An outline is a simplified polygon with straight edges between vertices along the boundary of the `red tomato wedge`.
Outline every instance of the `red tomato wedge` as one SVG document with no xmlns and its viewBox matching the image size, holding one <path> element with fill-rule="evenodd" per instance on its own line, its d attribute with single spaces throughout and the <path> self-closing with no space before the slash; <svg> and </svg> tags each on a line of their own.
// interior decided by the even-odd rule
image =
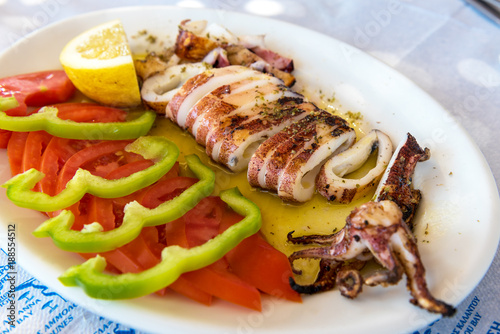
<svg viewBox="0 0 500 334">
<path fill-rule="evenodd" d="M 8 143 L 10 139 L 12 132 L 7 130 L 0 129 L 0 148 L 7 148 Z"/>
<path fill-rule="evenodd" d="M 274 248 L 258 233 L 244 240 L 236 247 L 227 254 L 226 257 L 233 272 L 247 282 L 258 288 L 261 291 L 274 296 L 296 302 L 302 302 L 301 295 L 290 287 L 289 278 L 294 276 L 287 256 Z"/>
<path fill-rule="evenodd" d="M 36 131 L 34 132 L 30 132 L 27 138 L 25 150 L 23 155 L 22 170 L 26 171 L 31 168 L 40 169 L 41 161 L 42 156 L 48 144 L 53 137 L 53 136 L 44 131 Z"/>
<path fill-rule="evenodd" d="M 115 108 L 102 106 L 94 103 L 63 103 L 59 104 L 50 105 L 58 109 L 57 116 L 62 119 L 67 119 L 79 122 L 98 122 L 102 123 L 115 122 L 126 122 L 127 112 L 123 110 Z"/>
<path fill-rule="evenodd" d="M 64 102 L 71 98 L 74 94 L 76 90 L 74 86 L 69 79 L 63 70 L 52 70 L 19 75 L 0 79 L 0 97 L 7 97 L 13 96 L 17 99 L 19 106 L 5 112 L 11 116 L 24 116 L 28 114 L 27 106 L 31 106 L 35 107 Z"/>
<path fill-rule="evenodd" d="M 289 278 L 293 276 L 292 268 L 286 255 L 277 250 L 268 243 L 263 237 L 260 232 L 245 239 L 241 243 L 226 254 L 226 258 L 233 273 L 234 273 L 263 292 L 281 298 L 296 302 L 302 302 L 301 295 L 291 288 L 289 282 Z M 230 212 L 223 217 L 220 227 L 222 232 L 243 218 L 235 212 Z"/>
<path fill-rule="evenodd" d="M 62 168 L 58 177 L 57 192 L 59 192 L 65 188 L 66 184 L 74 175 L 79 168 L 83 168 L 88 170 L 93 174 L 98 175 L 103 177 L 107 175 L 112 171 L 120 166 L 118 161 L 123 154 L 122 150 L 132 141 L 105 141 L 84 148 L 71 156 L 66 162 Z"/>
<path fill-rule="evenodd" d="M 9 162 L 10 167 L 12 175 L 15 175 L 23 172 L 23 160 L 24 152 L 26 145 L 26 143 L 29 133 L 21 132 L 13 132 L 8 143 L 7 147 L 7 151 Z"/>
<path fill-rule="evenodd" d="M 49 195 L 54 196 L 57 192 L 57 179 L 60 171 L 68 159 L 80 150 L 92 144 L 90 141 L 85 141 L 66 139 L 57 137 L 53 137 L 48 144 L 42 156 L 40 167 L 40 171 L 44 173 L 45 177 L 40 182 L 40 190 Z"/>
</svg>

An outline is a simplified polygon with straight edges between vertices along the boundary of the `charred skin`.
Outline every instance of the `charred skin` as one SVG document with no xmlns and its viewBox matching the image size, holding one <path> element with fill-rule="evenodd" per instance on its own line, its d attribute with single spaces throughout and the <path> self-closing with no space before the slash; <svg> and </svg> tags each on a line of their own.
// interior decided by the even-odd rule
<svg viewBox="0 0 500 334">
<path fill-rule="evenodd" d="M 227 58 L 230 65 L 239 65 L 251 67 L 276 77 L 282 80 L 286 86 L 291 87 L 295 82 L 295 77 L 290 73 L 294 70 L 293 61 L 274 52 L 259 47 L 252 51 L 241 45 L 229 44 L 226 42 L 215 41 L 209 38 L 195 34 L 183 26 L 190 20 L 181 22 L 175 45 L 175 53 L 180 59 L 190 62 L 200 62 L 213 50 L 217 48 L 223 48 L 227 53 Z"/>
<path fill-rule="evenodd" d="M 430 152 L 428 148 L 422 149 L 412 135 L 408 133 L 407 138 L 405 142 L 396 153 L 388 172 L 381 182 L 377 196 L 377 201 L 390 200 L 397 203 L 403 213 L 403 218 L 412 231 L 413 228 L 413 218 L 421 199 L 421 191 L 413 188 L 412 177 L 416 166 L 418 162 L 425 161 L 430 158 Z"/>
<path fill-rule="evenodd" d="M 177 36 L 175 47 L 175 52 L 178 57 L 189 61 L 196 62 L 202 61 L 205 56 L 211 51 L 219 46 L 217 43 L 207 38 L 199 36 L 187 30 L 183 29 L 181 27 Z"/>
</svg>

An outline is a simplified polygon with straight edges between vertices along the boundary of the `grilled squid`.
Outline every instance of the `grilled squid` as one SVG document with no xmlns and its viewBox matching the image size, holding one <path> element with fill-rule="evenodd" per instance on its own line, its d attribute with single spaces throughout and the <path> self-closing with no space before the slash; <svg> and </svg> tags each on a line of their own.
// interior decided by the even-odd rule
<svg viewBox="0 0 500 334">
<path fill-rule="evenodd" d="M 205 146 L 207 155 L 236 173 L 248 168 L 247 176 L 251 185 L 276 192 L 281 199 L 301 202 L 309 200 L 314 193 L 316 177 L 323 163 L 333 156 L 350 147 L 355 140 L 355 132 L 346 121 L 321 109 L 284 85 L 280 79 L 242 66 L 230 66 L 208 70 L 190 79 L 175 93 L 166 109 L 166 116 L 192 134 L 198 143 Z"/>
<path fill-rule="evenodd" d="M 192 77 L 207 70 L 207 65 L 203 63 L 192 63 L 188 64 L 176 65 L 165 68 L 161 71 L 146 78 L 143 83 L 141 90 L 141 96 L 144 103 L 159 114 L 165 114 L 167 105 L 172 98 L 187 80 Z"/>
<path fill-rule="evenodd" d="M 408 134 L 407 139 L 401 142 L 393 156 L 377 190 L 375 201 L 366 203 L 353 210 L 346 220 L 346 225 L 339 232 L 329 235 L 316 235 L 293 237 L 293 231 L 288 234 L 288 241 L 297 244 L 315 244 L 319 246 L 306 249 L 292 253 L 289 258 L 293 268 L 295 260 L 302 258 L 313 258 L 320 259 L 320 271 L 314 283 L 307 285 L 298 285 L 292 278 L 291 285 L 296 291 L 310 294 L 328 290 L 337 286 L 343 296 L 354 299 L 362 290 L 362 286 L 391 285 L 399 282 L 404 273 L 407 277 L 407 285 L 412 297 L 411 302 L 424 309 L 447 316 L 453 315 L 455 311 L 453 307 L 434 298 L 428 290 L 425 278 L 425 270 L 419 254 L 415 239 L 411 232 L 412 220 L 420 199 L 420 192 L 412 187 L 411 180 L 417 162 L 429 158 L 429 150 L 420 147 L 413 136 Z M 385 269 L 362 275 L 360 271 L 372 257 Z M 295 273 L 300 274 L 298 270 L 294 269 Z"/>
<path fill-rule="evenodd" d="M 408 133 L 406 139 L 401 141 L 394 153 L 389 164 L 390 168 L 387 168 L 376 190 L 375 197 L 375 201 L 390 200 L 398 204 L 403 214 L 403 218 L 411 230 L 413 227 L 413 218 L 421 199 L 421 193 L 419 189 L 414 189 L 412 179 L 414 170 L 418 162 L 425 161 L 430 158 L 430 149 L 420 147 L 414 136 Z"/>
<path fill-rule="evenodd" d="M 249 183 L 254 186 L 276 191 L 279 197 L 285 200 L 303 202 L 308 200 L 313 196 L 315 189 L 315 181 L 321 167 L 326 160 L 350 147 L 356 136 L 354 130 L 341 118 L 333 115 L 316 107 L 311 103 L 306 103 L 313 110 L 305 118 L 289 126 L 261 144 L 250 161 L 247 174 Z"/>
<path fill-rule="evenodd" d="M 446 316 L 452 316 L 456 310 L 450 305 L 433 297 L 428 289 L 425 277 L 425 270 L 421 260 L 415 240 L 403 218 L 402 213 L 397 204 L 388 200 L 377 202 L 368 202 L 355 209 L 347 218 L 345 227 L 334 235 L 328 238 L 308 238 L 308 242 L 318 242 L 324 244 L 326 239 L 332 242 L 328 247 L 311 248 L 293 253 L 289 258 L 292 264 L 298 258 L 321 258 L 324 268 L 321 278 L 311 285 L 305 286 L 297 285 L 292 280 L 292 286 L 296 291 L 304 293 L 316 293 L 333 287 L 333 279 L 345 297 L 354 298 L 361 292 L 363 284 L 370 286 L 394 284 L 399 283 L 404 273 L 407 277 L 407 286 L 412 296 L 410 302 L 426 310 Z M 366 259 L 367 253 L 372 255 L 385 269 L 364 276 L 352 265 L 345 265 L 346 261 L 353 260 L 354 265 L 361 258 Z M 289 241 L 300 243 L 301 239 L 296 240 L 289 234 Z"/>
<path fill-rule="evenodd" d="M 331 201 L 335 200 L 341 203 L 348 203 L 360 197 L 377 184 L 389 163 L 392 156 L 393 147 L 390 138 L 382 132 L 378 130 L 373 130 L 362 138 L 353 146 L 328 160 L 321 169 L 316 183 L 318 192 Z M 378 150 L 376 165 L 365 175 L 359 179 L 347 178 L 342 177 L 348 174 L 359 169 L 366 161 L 370 155 L 374 150 Z"/>
<path fill-rule="evenodd" d="M 304 117 L 308 110 L 300 107 L 304 101 L 303 96 L 287 88 L 280 79 L 268 75 L 242 66 L 229 66 L 206 71 L 188 80 L 174 96 L 166 108 L 166 116 L 177 124 L 191 133 L 199 144 L 205 146 L 207 154 L 215 161 L 224 165 L 233 171 L 237 172 L 246 169 L 251 157 L 259 144 L 288 125 Z"/>
</svg>

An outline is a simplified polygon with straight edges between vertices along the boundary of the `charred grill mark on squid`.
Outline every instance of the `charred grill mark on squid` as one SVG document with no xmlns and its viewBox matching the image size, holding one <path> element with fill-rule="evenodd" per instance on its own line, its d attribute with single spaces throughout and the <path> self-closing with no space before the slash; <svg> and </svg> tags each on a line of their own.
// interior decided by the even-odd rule
<svg viewBox="0 0 500 334">
<path fill-rule="evenodd" d="M 388 165 L 392 155 L 393 148 L 392 143 L 389 137 L 379 130 L 372 130 L 348 149 L 336 155 L 327 161 L 321 169 L 316 182 L 317 191 L 330 201 L 336 201 L 342 203 L 348 203 L 364 195 L 377 184 Z M 360 178 L 345 178 L 344 176 L 360 168 L 367 160 L 374 151 L 377 151 L 377 160 L 375 166 L 363 176 Z"/>
<path fill-rule="evenodd" d="M 413 187 L 412 179 L 413 173 L 417 163 L 430 159 L 430 150 L 427 148 L 422 149 L 415 139 L 415 137 L 408 133 L 406 141 L 402 142 L 396 150 L 390 163 L 390 168 L 387 169 L 380 182 L 376 192 L 375 201 L 390 200 L 396 203 L 402 211 L 404 220 L 408 225 L 411 231 L 413 228 L 413 218 L 421 199 L 421 192 Z"/>
<path fill-rule="evenodd" d="M 311 103 L 307 102 L 302 104 L 300 108 L 308 107 L 310 111 L 307 116 L 285 128 L 261 144 L 250 160 L 247 176 L 250 184 L 254 186 L 277 191 L 279 197 L 285 200 L 303 202 L 308 200 L 314 195 L 316 176 L 324 162 L 328 159 L 351 146 L 355 138 L 355 131 L 342 119 L 318 108 Z"/>
</svg>

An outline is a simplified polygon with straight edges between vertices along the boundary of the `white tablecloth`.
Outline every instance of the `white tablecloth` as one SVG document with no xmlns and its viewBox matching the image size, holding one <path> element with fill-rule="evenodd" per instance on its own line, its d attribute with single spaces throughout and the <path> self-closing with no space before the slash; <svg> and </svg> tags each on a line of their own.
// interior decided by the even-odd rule
<svg viewBox="0 0 500 334">
<path fill-rule="evenodd" d="M 379 0 L 321 1 L 299 0 L 291 1 L 237 0 L 204 0 L 166 1 L 141 0 L 140 5 L 156 4 L 222 9 L 266 16 L 294 23 L 323 33 L 348 43 L 380 59 L 411 79 L 443 105 L 465 128 L 484 154 L 498 183 L 500 179 L 500 152 L 495 134 L 500 125 L 500 28 L 460 0 L 411 0 L 391 1 Z M 0 52 L 25 35 L 50 23 L 82 13 L 112 7 L 137 5 L 137 1 L 71 0 L 0 0 Z M 22 272 L 24 298 L 43 298 L 43 322 L 36 322 L 37 317 L 32 315 L 32 325 L 24 324 L 19 330 L 24 333 L 118 332 L 126 333 L 134 331 L 90 313 L 54 293 L 48 295 L 42 283 Z M 417 333 L 500 333 L 500 251 L 497 255 L 482 282 L 461 304 L 455 317 L 441 320 L 431 326 L 422 329 Z M 53 321 L 63 319 L 62 315 L 71 314 L 71 321 L 59 330 Z M 29 314 L 26 310 L 26 320 Z"/>
</svg>

